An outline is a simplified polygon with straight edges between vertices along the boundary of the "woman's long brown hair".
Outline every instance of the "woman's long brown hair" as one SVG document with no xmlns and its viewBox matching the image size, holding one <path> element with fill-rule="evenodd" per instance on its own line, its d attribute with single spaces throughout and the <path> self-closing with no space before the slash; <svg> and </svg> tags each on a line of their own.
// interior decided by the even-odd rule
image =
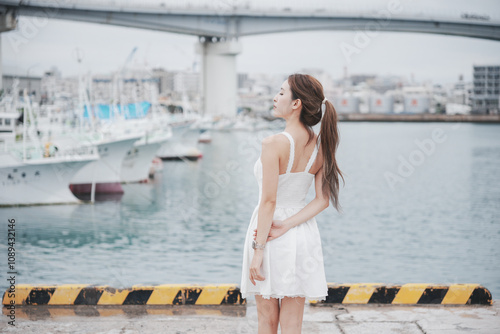
<svg viewBox="0 0 500 334">
<path fill-rule="evenodd" d="M 312 127 L 321 121 L 321 127 L 319 135 L 324 159 L 323 166 L 323 172 L 322 189 L 324 196 L 329 197 L 337 211 L 341 210 L 339 198 L 340 177 L 345 182 L 336 160 L 336 153 L 339 143 L 339 135 L 337 123 L 337 114 L 335 108 L 329 100 L 325 102 L 325 111 L 322 116 L 322 103 L 325 97 L 321 83 L 315 78 L 306 74 L 293 74 L 288 77 L 288 82 L 290 86 L 293 99 L 300 99 L 302 103 L 302 109 L 299 119 L 305 126 L 309 134 L 309 139 L 306 145 L 314 138 L 314 132 Z"/>
</svg>

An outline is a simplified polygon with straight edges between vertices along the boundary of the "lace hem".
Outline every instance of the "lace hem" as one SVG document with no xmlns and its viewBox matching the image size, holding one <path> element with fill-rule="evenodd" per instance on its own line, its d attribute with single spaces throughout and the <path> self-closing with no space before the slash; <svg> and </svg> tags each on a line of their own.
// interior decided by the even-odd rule
<svg viewBox="0 0 500 334">
<path fill-rule="evenodd" d="M 247 293 L 242 293 L 242 298 L 246 298 L 249 296 L 254 296 L 258 295 L 265 299 L 275 298 L 280 300 L 286 297 L 294 298 L 295 297 L 305 297 L 307 301 L 316 301 L 318 302 L 327 300 L 326 299 L 327 295 L 319 296 L 312 296 L 314 297 L 303 295 L 305 294 L 285 295 L 276 295 L 278 294 L 264 295 L 263 294 L 256 292 L 249 292 Z"/>
</svg>

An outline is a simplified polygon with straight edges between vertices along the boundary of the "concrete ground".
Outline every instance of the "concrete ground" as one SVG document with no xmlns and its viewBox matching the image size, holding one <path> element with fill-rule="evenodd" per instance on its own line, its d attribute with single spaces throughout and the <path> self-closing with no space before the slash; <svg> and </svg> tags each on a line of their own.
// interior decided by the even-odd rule
<svg viewBox="0 0 500 334">
<path fill-rule="evenodd" d="M 20 307 L 16 308 L 15 327 L 8 324 L 9 318 L 5 307 L 0 326 L 1 333 L 105 333 L 109 334 L 150 333 L 238 333 L 257 333 L 257 312 L 254 299 L 248 299 L 248 306 L 222 306 L 218 307 L 200 306 L 174 306 L 162 307 L 140 306 L 112 307 L 76 306 L 70 307 L 66 306 L 54 307 L 42 306 Z M 397 333 L 434 334 L 469 333 L 496 334 L 500 333 L 500 304 L 494 300 L 493 306 L 462 306 L 428 305 L 421 306 L 405 305 L 356 305 L 312 306 L 306 305 L 302 333 L 340 333 L 344 334 L 373 333 Z"/>
</svg>

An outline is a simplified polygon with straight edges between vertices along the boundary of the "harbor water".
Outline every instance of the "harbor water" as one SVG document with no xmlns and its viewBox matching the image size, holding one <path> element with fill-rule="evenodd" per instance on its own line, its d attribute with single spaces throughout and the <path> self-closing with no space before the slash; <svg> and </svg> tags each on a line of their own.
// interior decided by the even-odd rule
<svg viewBox="0 0 500 334">
<path fill-rule="evenodd" d="M 343 211 L 339 213 L 331 206 L 316 217 L 321 235 L 327 281 L 333 283 L 369 282 L 374 283 L 479 283 L 488 288 L 496 300 L 500 293 L 500 124 L 356 122 L 340 124 L 341 140 L 337 159 L 346 179 L 339 195 Z M 281 131 L 256 131 L 212 132 L 212 143 L 198 145 L 204 156 L 197 161 L 166 161 L 151 183 L 124 185 L 123 197 L 87 204 L 16 207 L 0 208 L 2 223 L 0 264 L 2 277 L 7 276 L 7 241 L 8 219 L 15 219 L 16 284 L 63 284 L 76 283 L 106 285 L 121 287 L 175 283 L 239 283 L 245 233 L 252 213 L 258 201 L 258 186 L 253 174 L 253 166 L 260 153 L 262 137 Z M 0 287 L 4 292 L 9 282 L 2 278 Z M 311 187 L 308 200 L 315 195 Z"/>
</svg>

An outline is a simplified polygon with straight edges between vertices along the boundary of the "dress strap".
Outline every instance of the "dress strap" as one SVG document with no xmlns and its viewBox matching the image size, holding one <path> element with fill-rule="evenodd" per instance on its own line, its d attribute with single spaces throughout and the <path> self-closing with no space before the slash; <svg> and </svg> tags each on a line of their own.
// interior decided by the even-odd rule
<svg viewBox="0 0 500 334">
<path fill-rule="evenodd" d="M 288 161 L 286 173 L 290 173 L 291 171 L 294 159 L 294 152 L 295 150 L 293 137 L 287 132 L 283 131 L 282 133 L 288 138 L 290 142 L 290 146 L 289 161 Z"/>
<path fill-rule="evenodd" d="M 314 146 L 314 149 L 309 160 L 305 169 L 305 172 L 309 172 L 309 171 L 313 164 L 317 155 L 318 151 L 318 143 L 316 142 Z"/>
</svg>

